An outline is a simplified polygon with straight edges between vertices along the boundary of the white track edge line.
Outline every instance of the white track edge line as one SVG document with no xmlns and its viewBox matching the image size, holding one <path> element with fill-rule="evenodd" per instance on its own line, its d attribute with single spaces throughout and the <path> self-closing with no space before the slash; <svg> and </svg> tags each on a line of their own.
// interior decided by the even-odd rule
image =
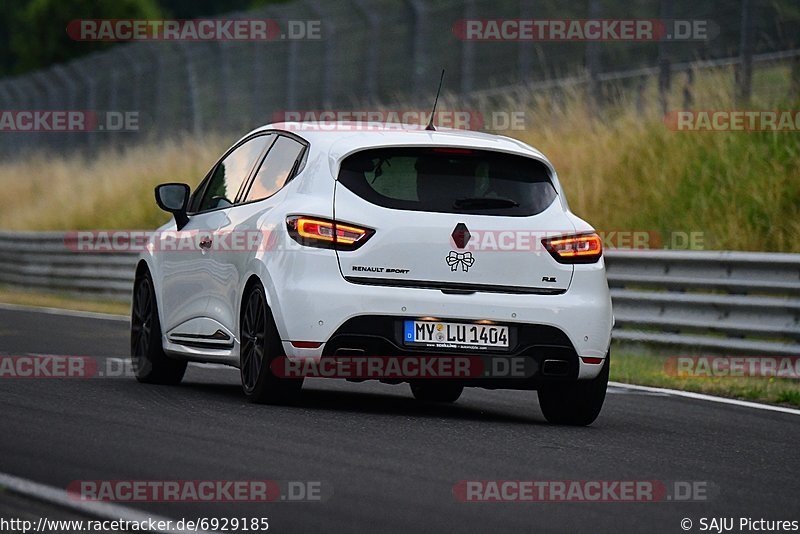
<svg viewBox="0 0 800 534">
<path fill-rule="evenodd" d="M 649 392 L 660 393 L 688 398 L 697 400 L 701 400 L 750 408 L 791 414 L 794 415 L 800 415 L 800 409 L 795 409 L 786 407 L 760 403 L 727 398 L 694 392 L 670 389 L 639 385 L 609 381 L 609 385 L 616 387 Z"/>
<path fill-rule="evenodd" d="M 757 409 L 786 413 L 794 415 L 800 415 L 800 410 L 785 407 L 721 397 L 693 392 L 616 382 L 610 381 L 608 385 L 636 390 L 661 393 L 688 398 Z M 0 309 L 36 312 L 58 315 L 121 321 L 130 321 L 129 317 L 122 315 L 80 311 L 56 308 L 27 306 L 0 303 Z"/>
<path fill-rule="evenodd" d="M 165 518 L 116 504 L 98 501 L 81 501 L 69 497 L 66 490 L 57 488 L 0 472 L 0 488 L 5 488 L 10 492 L 30 497 L 40 501 L 76 511 L 91 516 L 108 520 L 122 520 L 134 522 L 152 521 L 157 522 L 161 521 L 174 523 L 178 520 Z M 165 530 L 156 532 L 173 533 L 190 531 Z M 204 534 L 204 531 L 191 531 L 200 534 Z"/>
<path fill-rule="evenodd" d="M 54 315 L 59 315 L 88 318 L 107 320 L 124 321 L 128 321 L 131 319 L 125 315 L 74 310 L 58 308 L 20 305 L 3 303 L 0 303 L 0 310 L 6 310 L 39 313 Z"/>
</svg>

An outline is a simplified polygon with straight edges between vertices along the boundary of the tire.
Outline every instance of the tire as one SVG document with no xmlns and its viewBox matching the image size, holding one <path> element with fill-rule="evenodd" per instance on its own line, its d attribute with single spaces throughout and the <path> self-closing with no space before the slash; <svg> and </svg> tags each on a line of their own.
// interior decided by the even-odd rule
<svg viewBox="0 0 800 534">
<path fill-rule="evenodd" d="M 539 388 L 538 393 L 540 407 L 547 421 L 552 424 L 564 425 L 585 426 L 589 425 L 595 421 L 601 411 L 604 401 L 609 378 L 610 352 L 606 358 L 602 369 L 596 378 L 589 380 L 582 380 L 569 383 L 551 383 Z"/>
<path fill-rule="evenodd" d="M 164 353 L 162 342 L 162 335 L 153 283 L 151 274 L 147 271 L 135 279 L 133 297 L 131 319 L 131 358 L 135 376 L 139 382 L 154 384 L 175 385 L 180 383 L 185 373 L 188 362 L 170 358 Z"/>
<path fill-rule="evenodd" d="M 284 404 L 296 399 L 303 384 L 303 379 L 293 379 L 281 378 L 274 375 L 270 365 L 275 358 L 283 356 L 281 342 L 271 312 L 267 304 L 263 288 L 260 284 L 255 284 L 244 296 L 240 324 L 240 372 L 243 391 L 247 399 L 254 403 L 277 404 Z"/>
<path fill-rule="evenodd" d="M 459 384 L 427 381 L 425 382 L 412 382 L 410 385 L 411 391 L 416 400 L 424 402 L 452 403 L 458 400 L 462 393 L 464 388 Z"/>
</svg>

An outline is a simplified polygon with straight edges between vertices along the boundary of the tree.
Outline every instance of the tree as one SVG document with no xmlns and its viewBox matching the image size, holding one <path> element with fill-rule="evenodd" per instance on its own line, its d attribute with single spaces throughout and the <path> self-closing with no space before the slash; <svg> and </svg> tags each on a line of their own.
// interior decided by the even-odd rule
<svg viewBox="0 0 800 534">
<path fill-rule="evenodd" d="M 16 10 L 4 11 L 5 21 L 9 30 L 8 42 L 10 54 L 2 59 L 7 72 L 20 73 L 45 67 L 55 63 L 63 62 L 90 52 L 113 46 L 114 42 L 94 42 L 74 41 L 66 34 L 66 28 L 69 22 L 76 19 L 148 19 L 161 17 L 161 10 L 155 0 L 71 0 L 67 3 L 63 0 L 30 0 L 27 4 Z M 0 30 L 4 22 L 0 18 Z"/>
</svg>

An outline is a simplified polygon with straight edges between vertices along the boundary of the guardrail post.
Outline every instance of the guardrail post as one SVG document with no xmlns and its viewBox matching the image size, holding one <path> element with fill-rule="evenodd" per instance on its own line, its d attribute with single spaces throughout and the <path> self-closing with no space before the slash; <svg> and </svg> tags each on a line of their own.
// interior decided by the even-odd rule
<svg viewBox="0 0 800 534">
<path fill-rule="evenodd" d="M 72 76 L 67 73 L 63 63 L 53 67 L 53 73 L 54 77 L 60 79 L 65 90 L 61 95 L 62 108 L 65 109 L 75 110 L 77 107 L 77 92 L 75 82 Z M 84 135 L 82 136 L 91 135 L 90 131 L 81 133 L 62 133 L 58 134 L 57 143 L 59 148 L 66 150 L 70 144 L 70 139 L 66 136 Z"/>
<path fill-rule="evenodd" d="M 533 68 L 533 43 L 530 41 L 521 40 L 518 45 L 518 77 L 521 83 L 526 84 L 530 83 L 533 78 L 532 74 Z M 534 15 L 534 10 L 535 0 L 520 0 L 519 4 L 520 18 L 524 20 L 532 19 Z"/>
<path fill-rule="evenodd" d="M 662 114 L 667 114 L 669 106 L 668 96 L 671 86 L 671 72 L 670 43 L 666 39 L 662 38 L 658 45 L 658 59 L 659 81 L 658 85 L 659 93 L 659 103 Z M 673 0 L 661 0 L 661 18 L 662 22 L 666 23 L 673 20 L 674 14 Z"/>
<path fill-rule="evenodd" d="M 193 135 L 197 136 L 202 133 L 202 125 L 200 113 L 198 107 L 198 83 L 193 53 L 191 49 L 192 43 L 184 41 L 180 43 L 180 48 L 183 56 L 186 80 L 187 80 L 187 96 L 189 123 L 190 129 Z M 228 79 L 223 78 L 222 86 L 224 86 Z"/>
<path fill-rule="evenodd" d="M 419 104 L 424 95 L 431 91 L 435 91 L 435 84 L 431 84 L 433 87 L 428 87 L 426 76 L 428 70 L 427 53 L 425 42 L 425 30 L 427 26 L 427 20 L 426 15 L 427 9 L 425 3 L 421 0 L 408 0 L 412 11 L 412 75 L 414 95 Z"/>
<path fill-rule="evenodd" d="M 286 84 L 286 110 L 295 110 L 297 107 L 297 97 L 296 97 L 298 78 L 299 40 L 292 39 L 288 42 Z"/>
<path fill-rule="evenodd" d="M 378 76 L 379 70 L 380 48 L 377 44 L 381 42 L 381 18 L 379 12 L 370 4 L 365 0 L 354 0 L 354 3 L 365 16 L 368 22 L 369 28 L 369 41 L 366 53 L 365 70 L 364 80 L 367 99 L 372 103 L 377 102 L 379 98 L 378 91 Z"/>
<path fill-rule="evenodd" d="M 736 78 L 736 89 L 737 101 L 739 105 L 745 105 L 750 102 L 752 85 L 753 46 L 752 5 L 750 0 L 741 0 L 741 31 L 739 63 L 735 70 Z"/>
<path fill-rule="evenodd" d="M 325 45 L 322 86 L 321 88 L 323 108 L 328 109 L 332 108 L 335 90 L 336 54 L 337 27 L 332 17 L 326 20 L 324 33 Z M 309 7 L 320 20 L 324 19 L 318 0 L 305 0 L 305 4 Z"/>
<path fill-rule="evenodd" d="M 602 90 L 599 78 L 600 70 L 600 49 L 599 44 L 595 41 L 588 41 L 586 45 L 586 63 L 589 76 L 589 103 L 592 114 L 595 115 L 599 112 L 602 101 Z M 601 15 L 601 11 L 600 0 L 589 0 L 589 19 L 599 19 Z"/>
<path fill-rule="evenodd" d="M 96 97 L 97 92 L 96 88 L 97 82 L 93 72 L 92 72 L 88 61 L 79 59 L 73 63 L 73 70 L 81 80 L 81 86 L 85 89 L 81 92 L 83 108 L 93 110 L 97 108 Z M 96 138 L 94 134 L 88 134 L 86 137 L 86 145 L 91 152 L 96 143 Z"/>
<path fill-rule="evenodd" d="M 686 70 L 686 81 L 683 90 L 683 109 L 689 109 L 693 106 L 694 102 L 693 93 L 692 93 L 694 81 L 694 70 L 690 68 Z"/>
<path fill-rule="evenodd" d="M 800 98 L 800 55 L 795 55 L 792 60 L 791 65 L 790 86 L 789 95 L 791 100 L 796 100 Z"/>
<path fill-rule="evenodd" d="M 475 47 L 475 42 L 465 38 L 461 44 L 462 49 L 461 64 L 461 84 L 460 89 L 462 94 L 468 94 L 474 89 Z M 464 7 L 464 19 L 469 20 L 476 17 L 476 9 L 475 0 L 465 0 Z"/>
</svg>

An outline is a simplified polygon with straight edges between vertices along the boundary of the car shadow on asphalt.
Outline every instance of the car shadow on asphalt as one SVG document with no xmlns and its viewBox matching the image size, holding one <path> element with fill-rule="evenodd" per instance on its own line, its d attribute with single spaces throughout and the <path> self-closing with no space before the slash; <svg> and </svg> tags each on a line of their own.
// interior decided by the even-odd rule
<svg viewBox="0 0 800 534">
<path fill-rule="evenodd" d="M 501 411 L 485 406 L 476 405 L 475 399 L 463 399 L 451 404 L 430 403 L 415 400 L 407 389 L 408 385 L 381 386 L 387 388 L 387 393 L 368 391 L 320 388 L 317 382 L 311 385 L 306 384 L 298 396 L 290 402 L 276 407 L 283 409 L 295 409 L 394 416 L 404 416 L 475 421 L 546 425 L 539 416 L 535 396 L 530 399 L 530 417 Z M 185 382 L 179 389 L 190 389 L 241 403 L 248 404 L 241 391 L 241 386 L 230 384 Z M 264 410 L 277 406 L 263 405 Z"/>
</svg>

